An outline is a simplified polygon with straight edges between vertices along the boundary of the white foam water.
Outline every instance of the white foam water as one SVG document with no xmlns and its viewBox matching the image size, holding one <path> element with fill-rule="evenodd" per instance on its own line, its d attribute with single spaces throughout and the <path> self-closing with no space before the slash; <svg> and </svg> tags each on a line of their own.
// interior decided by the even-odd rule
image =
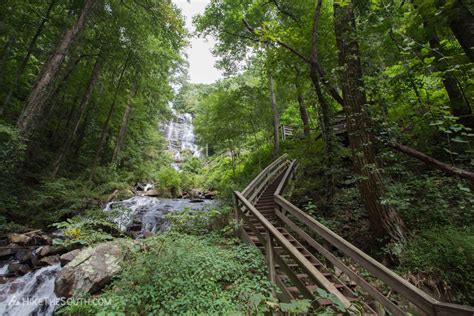
<svg viewBox="0 0 474 316">
<path fill-rule="evenodd" d="M 0 315 L 7 316 L 17 316 L 40 315 L 46 316 L 53 315 L 55 308 L 59 301 L 54 292 L 54 283 L 56 275 L 61 269 L 59 264 L 48 266 L 31 272 L 19 277 L 10 280 L 0 286 Z M 5 266 L 0 269 L 4 270 Z"/>
</svg>

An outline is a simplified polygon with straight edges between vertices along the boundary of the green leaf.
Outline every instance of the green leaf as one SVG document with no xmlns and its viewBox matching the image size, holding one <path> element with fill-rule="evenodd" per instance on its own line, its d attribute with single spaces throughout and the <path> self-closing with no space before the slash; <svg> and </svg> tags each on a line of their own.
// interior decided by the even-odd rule
<svg viewBox="0 0 474 316">
<path fill-rule="evenodd" d="M 425 64 L 431 64 L 435 59 L 435 57 L 425 57 L 423 60 Z"/>
</svg>

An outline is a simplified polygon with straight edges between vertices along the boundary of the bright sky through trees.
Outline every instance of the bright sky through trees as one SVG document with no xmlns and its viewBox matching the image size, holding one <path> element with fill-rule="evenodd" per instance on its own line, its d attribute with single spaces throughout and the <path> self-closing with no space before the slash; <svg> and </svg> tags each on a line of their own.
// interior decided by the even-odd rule
<svg viewBox="0 0 474 316">
<path fill-rule="evenodd" d="M 216 58 L 212 55 L 211 50 L 214 44 L 214 40 L 212 38 L 206 39 L 194 37 L 190 40 L 191 44 L 187 50 L 188 60 L 190 65 L 189 69 L 190 81 L 193 83 L 213 83 L 222 77 L 221 72 L 217 69 L 215 67 Z M 188 0 L 172 0 L 182 11 L 186 19 L 186 26 L 190 31 L 194 31 L 194 28 L 192 24 L 192 16 L 203 13 L 206 6 L 210 1 L 208 0 L 193 0 L 189 3 Z"/>
</svg>

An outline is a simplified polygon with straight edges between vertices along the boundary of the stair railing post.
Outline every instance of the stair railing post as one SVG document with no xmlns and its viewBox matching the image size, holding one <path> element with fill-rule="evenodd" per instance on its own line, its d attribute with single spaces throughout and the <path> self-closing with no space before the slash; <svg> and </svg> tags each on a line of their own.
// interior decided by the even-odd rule
<svg viewBox="0 0 474 316">
<path fill-rule="evenodd" d="M 233 197 L 234 213 L 234 217 L 238 228 L 236 232 L 237 233 L 237 237 L 241 238 L 241 230 L 242 228 L 240 224 L 240 218 L 238 208 L 239 208 L 237 195 L 234 193 Z"/>
<path fill-rule="evenodd" d="M 269 277 L 270 281 L 274 284 L 276 284 L 276 273 L 274 255 L 274 244 L 272 236 L 271 236 L 269 231 L 267 231 L 266 242 L 266 247 L 265 245 L 266 251 L 266 256 L 269 273 Z"/>
</svg>

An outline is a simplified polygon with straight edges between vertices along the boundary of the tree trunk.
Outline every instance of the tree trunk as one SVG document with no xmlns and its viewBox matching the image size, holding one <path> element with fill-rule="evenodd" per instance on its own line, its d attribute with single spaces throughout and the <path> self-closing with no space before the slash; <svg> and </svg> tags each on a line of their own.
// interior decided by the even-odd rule
<svg viewBox="0 0 474 316">
<path fill-rule="evenodd" d="M 474 62 L 474 17 L 465 4 L 463 4 L 461 0 L 454 0 L 453 9 L 448 11 L 449 17 L 449 21 L 450 27 L 453 33 L 467 55 L 471 62 Z"/>
<path fill-rule="evenodd" d="M 126 107 L 123 117 L 121 126 L 114 151 L 113 154 L 112 160 L 112 164 L 116 164 L 118 162 L 118 158 L 120 154 L 126 135 L 127 132 L 131 107 L 130 102 Z"/>
<path fill-rule="evenodd" d="M 52 174 L 54 178 L 57 174 L 71 144 L 74 140 L 76 136 L 80 126 L 83 117 L 91 100 L 95 85 L 99 77 L 100 72 L 101 68 L 101 56 L 98 56 L 94 65 L 87 87 L 86 91 L 81 101 L 81 104 L 79 108 L 79 114 L 75 125 L 71 133 L 67 137 L 62 146 L 59 152 L 58 157 L 53 166 L 54 168 Z"/>
<path fill-rule="evenodd" d="M 280 121 L 275 91 L 273 77 L 271 72 L 270 70 L 268 75 L 269 83 L 269 88 L 271 99 L 272 112 L 273 122 L 274 145 L 275 149 L 274 147 L 275 156 L 278 156 L 280 152 L 280 130 L 279 132 L 280 125 Z"/>
<path fill-rule="evenodd" d="M 63 62 L 68 50 L 84 27 L 88 16 L 92 9 L 96 1 L 92 0 L 85 0 L 78 18 L 70 29 L 64 33 L 56 48 L 43 66 L 38 76 L 28 97 L 24 108 L 17 121 L 17 126 L 22 136 L 28 139 L 35 129 L 36 121 L 42 112 L 45 101 L 47 99 L 49 88 L 56 78 L 60 67 Z"/>
<path fill-rule="evenodd" d="M 59 93 L 68 82 L 70 78 L 77 66 L 85 55 L 80 55 L 73 61 L 72 61 L 70 66 L 68 66 L 64 75 L 52 93 L 50 99 L 52 103 L 47 110 L 45 116 L 44 114 L 44 119 L 45 121 L 49 121 L 58 103 L 56 101 L 58 97 Z"/>
<path fill-rule="evenodd" d="M 9 55 L 10 55 L 11 47 L 15 44 L 16 40 L 16 34 L 15 32 L 10 35 L 8 40 L 5 44 L 3 48 L 2 53 L 0 60 L 0 67 L 3 69 L 7 60 Z"/>
<path fill-rule="evenodd" d="M 327 213 L 331 211 L 335 192 L 335 182 L 333 169 L 334 165 L 334 145 L 334 134 L 331 127 L 331 121 L 332 113 L 330 105 L 322 93 L 321 86 L 320 70 L 318 52 L 319 30 L 319 21 L 321 10 L 322 0 L 318 0 L 313 19 L 312 42 L 310 65 L 310 75 L 320 106 L 320 119 L 321 131 L 325 146 L 326 165 L 325 172 L 326 191 L 324 211 Z"/>
<path fill-rule="evenodd" d="M 442 72 L 442 81 L 449 98 L 451 107 L 451 113 L 455 116 L 459 118 L 459 122 L 468 127 L 474 128 L 474 118 L 471 107 L 467 99 L 465 99 L 456 79 L 451 73 L 446 72 L 442 65 L 438 65 L 439 70 Z M 431 34 L 429 41 L 430 47 L 436 52 L 441 53 L 440 40 L 436 34 Z"/>
<path fill-rule="evenodd" d="M 309 118 L 304 98 L 303 93 L 303 91 L 300 82 L 300 73 L 298 69 L 297 68 L 295 82 L 295 86 L 297 94 L 297 100 L 298 100 L 300 116 L 303 124 L 304 134 L 305 138 L 310 136 L 310 127 Z"/>
<path fill-rule="evenodd" d="M 118 94 L 121 88 L 124 75 L 127 69 L 132 55 L 132 51 L 130 50 L 125 61 L 123 68 L 120 74 L 116 89 L 112 103 L 107 116 L 106 120 L 103 125 L 100 138 L 99 143 L 93 163 L 89 180 L 93 179 L 95 175 L 95 171 L 101 155 L 104 144 L 106 143 L 107 131 L 109 128 L 109 123 L 116 106 Z"/>
<path fill-rule="evenodd" d="M 119 156 L 125 140 L 128 128 L 129 120 L 131 110 L 132 100 L 137 96 L 139 88 L 139 82 L 140 78 L 139 75 L 139 71 L 137 71 L 136 78 L 131 92 L 129 98 L 123 117 L 120 131 L 117 139 L 112 158 L 112 164 L 117 164 Z"/>
<path fill-rule="evenodd" d="M 10 88 L 5 99 L 3 104 L 0 108 L 0 116 L 8 106 L 10 102 L 11 98 L 18 88 L 18 84 L 21 78 L 36 45 L 36 43 L 41 34 L 46 23 L 49 19 L 52 10 L 57 0 L 52 0 L 49 5 L 46 12 L 39 25 L 36 31 L 28 46 L 27 51 L 25 56 L 18 67 L 13 81 L 10 85 Z"/>
<path fill-rule="evenodd" d="M 453 176 L 457 176 L 468 180 L 474 183 L 474 172 L 469 171 L 458 168 L 442 162 L 435 159 L 417 150 L 401 144 L 397 143 L 392 143 L 390 147 L 400 152 L 407 154 L 407 155 L 417 159 L 428 165 L 445 173 Z"/>
<path fill-rule="evenodd" d="M 355 170 L 360 177 L 359 186 L 362 199 L 368 212 L 371 228 L 377 237 L 382 238 L 387 237 L 396 242 L 405 242 L 405 226 L 402 220 L 394 209 L 381 203 L 385 192 L 382 178 L 377 166 L 374 146 L 368 132 L 368 115 L 364 109 L 366 102 L 359 48 L 355 35 L 356 26 L 352 2 L 343 7 L 335 1 L 334 9 L 336 41 L 339 52 L 340 78 L 344 102 L 344 108 Z"/>
</svg>

